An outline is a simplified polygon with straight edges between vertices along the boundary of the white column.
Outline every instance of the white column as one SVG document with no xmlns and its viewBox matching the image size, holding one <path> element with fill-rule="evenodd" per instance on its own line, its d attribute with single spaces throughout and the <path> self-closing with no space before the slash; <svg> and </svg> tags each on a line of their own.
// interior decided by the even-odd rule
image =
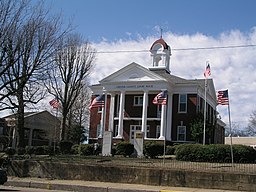
<svg viewBox="0 0 256 192">
<path fill-rule="evenodd" d="M 103 108 L 102 107 L 101 115 L 100 128 L 100 136 L 99 134 L 98 138 L 102 138 L 103 136 L 103 131 L 104 117 L 104 112 L 105 104 Z"/>
<path fill-rule="evenodd" d="M 113 128 L 114 124 L 113 125 L 114 121 L 114 110 L 115 98 L 115 94 L 112 94 L 111 92 L 110 110 L 109 115 L 109 126 L 108 130 L 112 132 L 113 132 Z"/>
<path fill-rule="evenodd" d="M 119 115 L 118 129 L 118 133 L 117 138 L 123 138 L 123 120 L 124 114 L 123 110 L 124 112 L 125 97 L 125 92 L 123 91 L 121 91 L 120 100 Z"/>
<path fill-rule="evenodd" d="M 172 109 L 173 111 L 172 104 L 172 94 L 168 93 L 167 108 L 167 116 L 166 121 L 167 119 L 166 126 L 166 133 L 165 135 L 167 140 L 171 140 L 172 128 Z"/>
<path fill-rule="evenodd" d="M 144 136 L 146 139 L 147 133 L 147 115 L 148 99 L 148 91 L 144 91 L 143 100 L 143 104 L 142 117 L 142 121 L 141 132 L 144 132 Z"/>
<path fill-rule="evenodd" d="M 165 127 L 166 113 L 166 105 L 162 105 L 161 114 L 161 120 L 160 131 L 160 135 L 159 139 L 164 140 L 165 138 Z"/>
</svg>

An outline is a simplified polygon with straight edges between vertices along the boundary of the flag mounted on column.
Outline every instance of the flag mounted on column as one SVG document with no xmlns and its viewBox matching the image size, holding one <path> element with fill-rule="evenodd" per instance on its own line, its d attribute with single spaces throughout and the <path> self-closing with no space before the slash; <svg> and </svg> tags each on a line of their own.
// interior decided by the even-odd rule
<svg viewBox="0 0 256 192">
<path fill-rule="evenodd" d="M 49 102 L 49 103 L 52 107 L 56 109 L 60 107 L 60 104 L 57 98 L 55 98 L 50 101 Z"/>
<path fill-rule="evenodd" d="M 94 99 L 89 107 L 89 109 L 100 107 L 104 107 L 104 101 L 105 95 L 100 95 L 95 98 Z"/>
<path fill-rule="evenodd" d="M 163 91 L 159 93 L 158 93 L 153 100 L 153 104 L 162 105 L 166 105 L 167 101 L 167 91 Z"/>
<path fill-rule="evenodd" d="M 218 91 L 217 98 L 217 103 L 221 105 L 229 105 L 229 103 L 228 90 L 224 90 L 222 91 Z"/>
<path fill-rule="evenodd" d="M 204 75 L 205 78 L 207 79 L 211 74 L 210 64 L 208 63 L 205 70 Z"/>
</svg>

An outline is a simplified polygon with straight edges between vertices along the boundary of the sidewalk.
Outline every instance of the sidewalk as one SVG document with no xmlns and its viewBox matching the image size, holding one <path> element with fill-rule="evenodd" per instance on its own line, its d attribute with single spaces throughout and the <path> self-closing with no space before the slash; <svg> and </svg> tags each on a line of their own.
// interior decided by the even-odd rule
<svg viewBox="0 0 256 192">
<path fill-rule="evenodd" d="M 8 182 L 3 185 L 7 186 L 24 187 L 34 188 L 38 188 L 50 190 L 63 190 L 67 191 L 86 192 L 86 191 L 91 192 L 235 192 L 233 191 L 226 190 L 206 189 L 193 188 L 175 187 L 155 186 L 135 184 L 114 183 L 102 182 L 87 181 L 75 180 L 54 180 L 42 178 L 25 178 L 9 177 Z"/>
</svg>

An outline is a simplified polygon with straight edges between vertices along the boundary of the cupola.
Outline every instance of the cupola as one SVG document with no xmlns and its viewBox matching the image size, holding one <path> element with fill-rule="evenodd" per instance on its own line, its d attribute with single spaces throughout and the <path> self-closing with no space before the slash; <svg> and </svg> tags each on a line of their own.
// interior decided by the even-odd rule
<svg viewBox="0 0 256 192">
<path fill-rule="evenodd" d="M 152 45 L 150 49 L 152 60 L 152 68 L 151 66 L 150 70 L 164 70 L 169 73 L 170 73 L 170 63 L 171 49 L 169 45 L 162 39 L 162 36 L 161 38 L 155 41 Z"/>
</svg>

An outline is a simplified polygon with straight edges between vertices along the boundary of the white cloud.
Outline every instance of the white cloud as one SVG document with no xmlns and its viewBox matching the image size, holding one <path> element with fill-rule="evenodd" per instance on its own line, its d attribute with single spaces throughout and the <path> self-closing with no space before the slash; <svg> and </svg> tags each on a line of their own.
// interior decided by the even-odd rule
<svg viewBox="0 0 256 192">
<path fill-rule="evenodd" d="M 236 122 L 246 126 L 251 112 L 256 109 L 256 80 L 256 47 L 211 49 L 187 50 L 181 50 L 179 49 L 213 47 L 221 47 L 241 45 L 256 45 L 256 26 L 250 32 L 245 34 L 237 30 L 223 33 L 216 37 L 208 36 L 198 33 L 191 35 L 180 35 L 169 32 L 163 33 L 163 38 L 172 47 L 171 66 L 171 73 L 184 78 L 203 78 L 203 73 L 205 69 L 206 60 L 210 62 L 212 75 L 215 85 L 216 91 L 222 89 L 229 89 L 231 116 L 232 122 Z M 114 52 L 117 51 L 134 51 L 149 50 L 153 42 L 160 37 L 154 36 L 143 37 L 138 34 L 137 39 L 120 40 L 113 42 L 104 41 L 92 44 L 98 50 L 96 65 L 91 76 L 91 80 L 92 84 L 98 83 L 98 81 L 132 62 L 136 62 L 146 67 L 151 67 L 151 61 L 150 52 Z M 219 106 L 218 109 L 224 121 L 228 124 L 228 115 L 226 106 Z M 115 53 L 100 53 L 102 52 L 113 52 Z"/>
</svg>

